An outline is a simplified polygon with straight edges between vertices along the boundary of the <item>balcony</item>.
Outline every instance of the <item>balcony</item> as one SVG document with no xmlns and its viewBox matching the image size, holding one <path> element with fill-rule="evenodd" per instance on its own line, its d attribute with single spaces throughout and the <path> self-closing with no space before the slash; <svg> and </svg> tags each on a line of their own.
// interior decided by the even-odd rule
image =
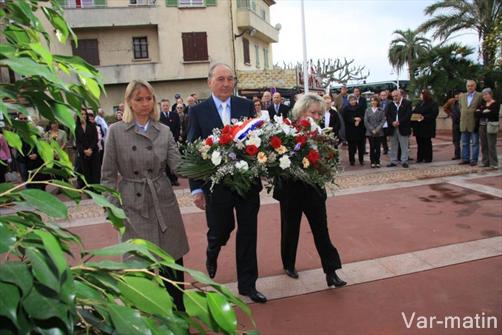
<svg viewBox="0 0 502 335">
<path fill-rule="evenodd" d="M 119 65 L 97 66 L 96 67 L 101 73 L 105 85 L 112 84 L 122 84 L 127 83 L 134 79 L 140 78 L 147 81 L 156 81 L 166 79 L 164 78 L 159 78 L 158 74 L 162 73 L 162 65 L 159 63 L 145 63 L 143 64 L 131 64 Z"/>
<path fill-rule="evenodd" d="M 237 28 L 243 30 L 255 29 L 256 31 L 255 37 L 267 42 L 268 43 L 275 43 L 279 41 L 279 30 L 278 30 L 272 26 L 261 17 L 257 15 L 254 11 L 246 8 L 238 8 L 237 13 Z"/>
<path fill-rule="evenodd" d="M 98 5 L 98 2 L 93 2 L 87 5 L 82 5 L 79 7 L 73 5 L 71 1 L 67 1 L 64 5 L 64 16 L 71 28 L 93 28 L 102 27 L 125 26 L 133 26 L 155 24 L 159 23 L 158 15 L 155 15 L 158 9 L 154 1 L 148 0 L 138 0 L 133 2 L 127 1 L 113 4 L 120 4 L 120 6 L 111 6 L 108 4 Z"/>
</svg>

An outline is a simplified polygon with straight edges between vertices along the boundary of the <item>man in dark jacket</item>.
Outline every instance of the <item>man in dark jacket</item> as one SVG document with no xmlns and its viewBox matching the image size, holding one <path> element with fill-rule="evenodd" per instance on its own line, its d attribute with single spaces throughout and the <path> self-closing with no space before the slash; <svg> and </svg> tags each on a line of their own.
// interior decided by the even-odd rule
<svg viewBox="0 0 502 335">
<path fill-rule="evenodd" d="M 391 139 L 391 149 L 390 154 L 391 162 L 387 167 L 393 167 L 398 165 L 398 150 L 401 149 L 401 164 L 403 168 L 408 168 L 409 137 L 411 134 L 411 123 L 412 107 L 411 102 L 403 98 L 399 90 L 394 90 L 392 93 L 393 102 L 388 104 L 386 108 L 386 116 L 389 127 L 389 135 Z"/>
<path fill-rule="evenodd" d="M 260 206 L 260 192 L 262 188 L 259 178 L 244 197 L 221 184 L 216 185 L 211 193 L 208 185 L 200 181 L 190 179 L 190 186 L 194 200 L 194 204 L 199 208 L 205 210 L 208 228 L 207 238 L 208 242 L 206 266 L 209 276 L 213 279 L 217 270 L 217 260 L 221 247 L 226 245 L 235 226 L 235 217 L 237 217 L 238 228 L 236 238 L 236 251 L 238 290 L 240 294 L 247 296 L 256 302 L 263 303 L 267 301 L 266 297 L 256 289 L 256 281 L 258 277 L 258 272 L 256 248 L 257 244 L 257 217 Z M 250 118 L 255 115 L 253 104 L 248 100 L 233 96 L 232 94 L 235 84 L 235 77 L 233 71 L 228 65 L 219 63 L 211 66 L 208 76 L 208 84 L 212 94 L 208 99 L 191 108 L 189 116 L 189 125 L 187 141 L 192 142 L 199 138 L 206 138 L 211 135 L 214 128 L 220 128 L 231 123 L 232 119 Z"/>
<path fill-rule="evenodd" d="M 289 107 L 284 104 L 281 103 L 281 95 L 278 91 L 273 94 L 272 100 L 272 104 L 267 109 L 269 113 L 270 117 L 270 118 L 273 122 L 275 114 L 276 115 L 284 117 L 282 118 L 287 118 L 288 116 L 289 111 Z"/>
<path fill-rule="evenodd" d="M 180 138 L 180 129 L 181 125 L 180 118 L 176 107 L 174 112 L 170 110 L 170 103 L 168 99 L 161 99 L 161 105 L 160 122 L 169 127 L 174 138 L 177 143 Z M 172 185 L 179 186 L 178 178 L 175 174 L 171 173 L 171 169 L 168 167 L 166 167 L 166 173 L 170 180 Z"/>
</svg>

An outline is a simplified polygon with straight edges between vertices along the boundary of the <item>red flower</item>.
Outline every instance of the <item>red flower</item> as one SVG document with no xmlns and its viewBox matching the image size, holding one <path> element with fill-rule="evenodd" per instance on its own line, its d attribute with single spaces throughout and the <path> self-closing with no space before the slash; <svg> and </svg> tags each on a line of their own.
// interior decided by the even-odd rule
<svg viewBox="0 0 502 335">
<path fill-rule="evenodd" d="M 310 128 L 311 124 L 310 123 L 307 119 L 304 119 L 300 120 L 300 126 L 304 128 Z"/>
<path fill-rule="evenodd" d="M 282 143 L 281 139 L 277 136 L 272 136 L 270 140 L 270 142 L 271 146 L 275 149 L 279 148 L 282 144 Z"/>
<path fill-rule="evenodd" d="M 223 135 L 222 133 L 219 139 L 219 144 L 221 145 L 225 145 L 231 143 L 233 139 L 231 135 L 224 133 Z"/>
<path fill-rule="evenodd" d="M 225 125 L 221 132 L 223 134 L 231 134 L 232 130 L 232 127 L 229 125 Z"/>
<path fill-rule="evenodd" d="M 311 149 L 307 155 L 307 158 L 312 165 L 315 165 L 320 158 L 320 155 L 318 151 L 313 149 Z"/>
<path fill-rule="evenodd" d="M 246 153 L 250 156 L 255 156 L 258 152 L 259 151 L 257 147 L 254 145 L 247 145 L 245 151 L 246 149 Z"/>
<path fill-rule="evenodd" d="M 297 143 L 301 143 L 299 144 L 304 145 L 306 143 L 307 139 L 307 137 L 302 135 L 299 136 L 298 136 L 295 138 L 296 142 Z"/>
<path fill-rule="evenodd" d="M 284 118 L 283 121 L 286 125 L 291 125 L 292 124 L 290 120 L 288 118 Z"/>
<path fill-rule="evenodd" d="M 205 141 L 205 144 L 209 146 L 211 146 L 215 143 L 214 142 L 212 137 L 208 137 Z"/>
</svg>

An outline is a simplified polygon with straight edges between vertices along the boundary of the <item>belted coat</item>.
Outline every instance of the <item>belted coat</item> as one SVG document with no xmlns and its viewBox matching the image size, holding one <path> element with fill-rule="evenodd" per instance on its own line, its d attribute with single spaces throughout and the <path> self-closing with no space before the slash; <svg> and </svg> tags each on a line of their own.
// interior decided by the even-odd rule
<svg viewBox="0 0 502 335">
<path fill-rule="evenodd" d="M 151 241 L 167 252 L 175 259 L 179 259 L 188 252 L 189 247 L 178 203 L 170 182 L 165 173 L 166 164 L 174 171 L 181 162 L 180 154 L 172 134 L 168 127 L 158 122 L 150 121 L 147 131 L 143 132 L 137 128 L 134 122 L 129 123 L 119 122 L 115 123 L 110 126 L 105 146 L 101 184 L 120 191 L 123 202 L 123 207 L 128 217 L 124 239 L 139 238 Z"/>
</svg>

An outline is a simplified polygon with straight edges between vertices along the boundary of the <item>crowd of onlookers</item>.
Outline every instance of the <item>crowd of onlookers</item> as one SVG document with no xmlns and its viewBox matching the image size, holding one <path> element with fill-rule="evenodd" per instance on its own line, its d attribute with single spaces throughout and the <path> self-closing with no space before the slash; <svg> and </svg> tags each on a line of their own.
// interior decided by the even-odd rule
<svg viewBox="0 0 502 335">
<path fill-rule="evenodd" d="M 365 164 L 364 155 L 369 154 L 371 168 L 381 168 L 381 154 L 390 155 L 388 167 L 401 166 L 405 168 L 409 167 L 410 136 L 415 135 L 417 144 L 416 163 L 430 163 L 433 159 L 432 139 L 436 134 L 436 121 L 439 111 L 439 106 L 427 89 L 422 90 L 418 101 L 414 105 L 408 98 L 405 90 L 384 90 L 366 99 L 356 86 L 349 95 L 347 87 L 342 86 L 339 93 L 334 96 L 330 94 L 321 94 L 326 104 L 326 111 L 321 123 L 321 127 L 330 127 L 339 140 L 340 145 L 347 147 L 349 164 L 354 166 L 357 160 L 361 166 Z M 455 91 L 452 97 L 443 105 L 443 110 L 452 119 L 452 138 L 454 145 L 454 160 L 461 160 L 460 164 L 477 165 L 481 145 L 481 166 L 498 168 L 496 145 L 499 118 L 500 102 L 496 101 L 490 88 L 486 88 L 480 92 L 476 91 L 476 82 L 469 80 L 466 86 L 467 92 Z M 124 104 L 120 103 L 113 119 L 105 119 L 104 111 L 101 107 L 96 114 L 91 109 L 83 108 L 80 117 L 76 117 L 75 137 L 71 137 L 56 121 L 51 121 L 44 129 L 38 126 L 42 138 L 55 140 L 69 155 L 75 166 L 75 170 L 85 176 L 88 183 L 99 183 L 101 166 L 105 140 L 107 135 L 109 123 L 121 121 L 124 111 Z M 159 102 L 161 122 L 169 127 L 176 141 L 181 143 L 185 142 L 189 125 L 189 109 L 199 103 L 197 95 L 193 92 L 185 101 L 179 94 L 175 95 L 173 104 L 166 97 Z M 24 182 L 29 178 L 29 172 L 37 169 L 43 162 L 36 148 L 31 148 L 27 143 L 23 143 L 23 151 L 27 155 L 20 155 L 8 146 L 4 138 L 0 134 L 0 159 L 5 163 L 0 165 L 0 182 L 4 182 L 7 171 L 17 171 Z M 295 102 L 301 94 L 294 95 L 288 102 L 277 92 L 266 91 L 261 95 L 252 98 L 257 116 L 273 122 L 276 116 L 287 117 Z M 21 122 L 30 122 L 30 116 L 19 114 L 17 119 Z M 172 185 L 179 185 L 177 177 L 168 171 Z M 47 175 L 40 173 L 33 180 L 48 179 Z M 30 187 L 44 188 L 44 184 L 35 184 Z"/>
</svg>

